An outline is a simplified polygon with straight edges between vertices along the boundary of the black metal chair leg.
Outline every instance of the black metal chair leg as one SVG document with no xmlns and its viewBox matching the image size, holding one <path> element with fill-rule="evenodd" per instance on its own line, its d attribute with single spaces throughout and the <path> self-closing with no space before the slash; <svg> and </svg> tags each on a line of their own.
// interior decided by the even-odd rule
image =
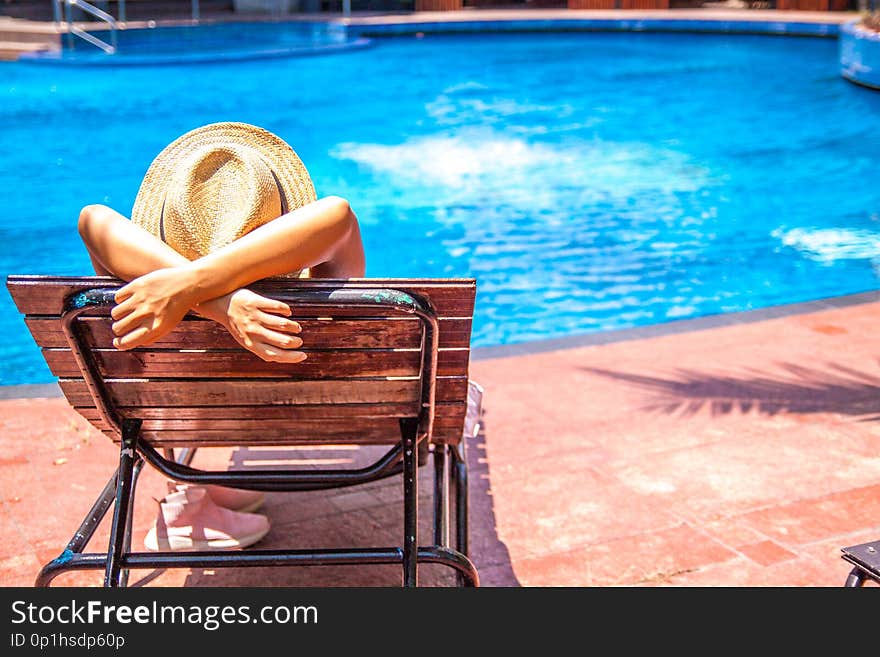
<svg viewBox="0 0 880 657">
<path fill-rule="evenodd" d="M 456 524 L 456 550 L 466 557 L 468 556 L 468 535 L 469 531 L 468 516 L 468 478 L 465 445 L 463 441 L 459 445 L 450 449 L 452 456 L 452 482 L 455 488 L 456 502 L 455 518 Z M 458 577 L 459 586 L 467 586 L 468 584 L 460 571 Z"/>
<path fill-rule="evenodd" d="M 236 553 L 197 552 L 184 554 L 130 552 L 130 522 L 136 480 L 144 462 L 131 454 L 137 442 L 138 432 L 127 430 L 124 443 L 130 446 L 128 451 L 121 447 L 120 468 L 107 484 L 63 554 L 45 566 L 36 582 L 36 586 L 48 586 L 57 575 L 70 570 L 104 570 L 107 586 L 125 586 L 125 570 L 132 569 L 194 568 L 246 566 L 405 564 L 404 579 L 407 586 L 417 586 L 417 563 L 441 564 L 457 571 L 461 583 L 466 586 L 479 586 L 479 577 L 473 563 L 461 553 L 446 546 L 417 547 L 417 510 L 418 498 L 417 475 L 418 462 L 417 449 L 409 449 L 407 471 L 410 476 L 405 479 L 405 527 L 407 531 L 403 549 L 396 547 L 343 550 L 330 549 L 316 550 L 258 550 Z M 124 549 L 118 550 L 119 541 L 113 539 L 107 552 L 86 554 L 82 552 L 115 498 L 117 498 L 111 535 L 117 537 Z M 407 437 L 403 444 L 412 448 L 418 436 L 418 426 L 402 425 Z M 441 464 L 445 458 L 441 455 L 437 459 Z M 122 527 L 129 528 L 125 535 Z M 105 574 L 112 570 L 108 579 Z"/>
<path fill-rule="evenodd" d="M 137 481 L 145 461 L 139 456 L 135 460 L 132 474 L 131 495 L 129 499 L 124 546 L 124 554 L 130 553 L 131 549 L 131 544 L 134 514 L 134 507 Z M 121 586 L 125 588 L 128 584 L 129 574 L 129 569 L 123 568 L 121 571 Z"/>
<path fill-rule="evenodd" d="M 866 574 L 860 567 L 854 567 L 848 575 L 844 586 L 848 588 L 859 588 L 863 586 L 866 580 Z"/>
<path fill-rule="evenodd" d="M 464 451 L 464 442 L 457 447 L 452 449 L 454 483 L 456 491 L 456 549 L 464 555 L 468 556 L 468 478 L 466 458 Z"/>
<path fill-rule="evenodd" d="M 49 587 L 56 577 L 67 570 L 67 566 L 74 555 L 81 553 L 85 548 L 115 499 L 116 486 L 118 478 L 118 470 L 110 479 L 60 556 L 44 565 L 35 580 L 34 587 Z"/>
<path fill-rule="evenodd" d="M 404 527 L 403 548 L 403 587 L 414 587 L 418 586 L 418 475 L 418 448 L 417 443 L 418 421 L 413 419 L 400 419 L 403 448 Z"/>
<path fill-rule="evenodd" d="M 432 447 L 435 470 L 434 475 L 434 542 L 436 546 L 449 547 L 449 491 L 448 446 L 444 444 L 437 444 Z"/>
<path fill-rule="evenodd" d="M 104 587 L 119 587 L 123 585 L 123 577 L 121 563 L 125 551 L 128 520 L 131 510 L 130 502 L 133 490 L 135 462 L 140 458 L 137 454 L 137 442 L 141 424 L 141 420 L 125 420 L 122 424 L 122 430 L 118 476 L 116 490 L 116 498 L 112 523 L 104 583 Z"/>
</svg>

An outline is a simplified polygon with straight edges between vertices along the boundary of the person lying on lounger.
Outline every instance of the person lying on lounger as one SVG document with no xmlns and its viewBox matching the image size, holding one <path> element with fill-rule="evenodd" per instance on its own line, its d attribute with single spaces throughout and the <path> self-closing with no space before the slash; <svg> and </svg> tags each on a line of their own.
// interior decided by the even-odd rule
<svg viewBox="0 0 880 657">
<path fill-rule="evenodd" d="M 357 218 L 346 200 L 332 195 L 317 200 L 312 182 L 298 155 L 283 140 L 262 128 L 242 123 L 215 123 L 190 131 L 169 144 L 152 162 L 143 180 L 129 219 L 104 205 L 88 205 L 82 209 L 77 227 L 97 274 L 114 276 L 129 282 L 117 292 L 112 315 L 113 345 L 122 350 L 148 345 L 173 330 L 189 310 L 223 325 L 240 345 L 267 361 L 296 363 L 306 359 L 299 324 L 291 320 L 288 304 L 263 297 L 246 288 L 250 283 L 272 276 L 353 278 L 365 276 L 365 257 Z M 252 512 L 262 503 L 263 493 L 212 486 L 180 485 L 161 501 L 157 521 L 144 540 L 148 549 L 195 550 L 245 547 L 259 541 L 270 529 L 266 517 Z"/>
</svg>

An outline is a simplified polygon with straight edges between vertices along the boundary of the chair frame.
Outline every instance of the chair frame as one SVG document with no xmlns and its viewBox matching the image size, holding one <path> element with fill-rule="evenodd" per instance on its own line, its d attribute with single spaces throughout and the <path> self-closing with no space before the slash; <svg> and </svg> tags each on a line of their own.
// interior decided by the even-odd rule
<svg viewBox="0 0 880 657">
<path fill-rule="evenodd" d="M 841 548 L 841 558 L 853 566 L 844 583 L 844 588 L 862 588 L 869 580 L 880 586 L 880 540 L 871 542 Z"/>
<path fill-rule="evenodd" d="M 479 586 L 478 572 L 468 556 L 467 464 L 464 438 L 457 444 L 432 443 L 437 369 L 439 320 L 428 299 L 392 288 L 313 290 L 290 290 L 275 298 L 299 306 L 323 306 L 403 313 L 418 316 L 422 326 L 420 387 L 421 401 L 418 417 L 400 418 L 400 442 L 369 466 L 357 469 L 214 471 L 199 470 L 190 466 L 196 447 L 184 447 L 178 459 L 171 448 L 161 453 L 141 436 L 141 419 L 119 417 L 91 350 L 85 342 L 78 318 L 84 314 L 108 314 L 119 286 L 103 285 L 71 294 L 64 302 L 62 328 L 95 404 L 105 422 L 120 437 L 119 466 L 59 557 L 44 565 L 34 584 L 44 588 L 65 571 L 103 569 L 105 587 L 126 587 L 130 569 L 397 564 L 402 565 L 404 587 L 418 586 L 418 566 L 423 563 L 441 564 L 456 570 L 460 586 Z M 402 546 L 341 549 L 249 549 L 245 551 L 131 552 L 133 504 L 138 476 L 145 462 L 172 479 L 195 484 L 213 484 L 260 491 L 303 491 L 351 486 L 402 474 L 404 528 Z M 418 478 L 420 461 L 430 450 L 434 464 L 433 546 L 418 546 Z M 107 553 L 86 553 L 85 548 L 112 505 L 113 511 L 109 544 Z M 450 544 L 450 489 L 454 489 L 456 526 L 454 548 Z"/>
</svg>

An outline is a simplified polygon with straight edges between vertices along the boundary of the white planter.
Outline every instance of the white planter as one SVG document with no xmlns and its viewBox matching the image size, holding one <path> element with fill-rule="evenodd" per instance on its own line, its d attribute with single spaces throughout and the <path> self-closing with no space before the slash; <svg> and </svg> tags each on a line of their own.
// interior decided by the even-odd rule
<svg viewBox="0 0 880 657">
<path fill-rule="evenodd" d="M 871 88 L 880 89 L 880 33 L 859 27 L 855 21 L 841 26 L 839 39 L 840 47 L 840 58 L 841 74 L 848 80 Z"/>
</svg>

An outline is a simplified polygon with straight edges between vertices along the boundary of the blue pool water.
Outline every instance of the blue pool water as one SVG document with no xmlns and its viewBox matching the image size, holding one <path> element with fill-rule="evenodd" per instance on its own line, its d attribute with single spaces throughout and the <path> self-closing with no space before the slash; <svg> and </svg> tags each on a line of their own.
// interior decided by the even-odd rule
<svg viewBox="0 0 880 657">
<path fill-rule="evenodd" d="M 204 123 L 232 119 L 261 125 L 287 139 L 307 164 L 319 194 L 348 197 L 362 222 L 370 276 L 474 276 L 479 281 L 473 345 L 496 345 L 642 325 L 877 289 L 880 256 L 880 94 L 845 82 L 839 74 L 835 39 L 633 33 L 431 35 L 376 40 L 371 48 L 319 56 L 209 64 L 115 67 L 43 66 L 21 63 L 0 64 L 0 173 L 2 274 L 84 274 L 91 269 L 74 227 L 78 211 L 85 203 L 102 202 L 128 213 L 147 165 L 167 142 Z M 8 295 L 0 295 L 0 329 L 5 337 L 0 382 L 7 384 L 52 380 Z"/>
</svg>

